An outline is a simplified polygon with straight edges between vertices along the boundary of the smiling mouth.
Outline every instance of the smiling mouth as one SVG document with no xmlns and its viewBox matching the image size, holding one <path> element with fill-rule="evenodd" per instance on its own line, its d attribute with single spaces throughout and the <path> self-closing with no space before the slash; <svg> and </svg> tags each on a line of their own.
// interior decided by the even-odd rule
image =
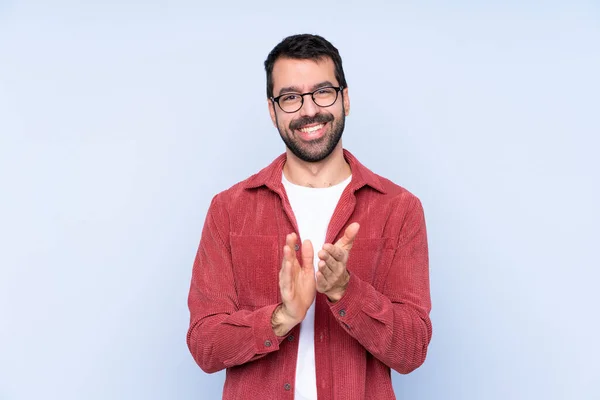
<svg viewBox="0 0 600 400">
<path fill-rule="evenodd" d="M 320 139 L 325 135 L 326 127 L 327 123 L 320 123 L 314 124 L 306 125 L 296 130 L 297 136 L 302 140 L 307 142 L 311 142 Z"/>
<path fill-rule="evenodd" d="M 312 133 L 321 129 L 326 125 L 322 123 L 320 124 L 312 125 L 303 127 L 299 129 L 298 130 L 305 133 Z"/>
</svg>

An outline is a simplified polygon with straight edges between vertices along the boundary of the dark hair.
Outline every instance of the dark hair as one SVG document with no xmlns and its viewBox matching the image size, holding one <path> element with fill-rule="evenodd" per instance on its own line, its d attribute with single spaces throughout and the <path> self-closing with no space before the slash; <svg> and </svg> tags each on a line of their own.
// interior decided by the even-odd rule
<svg viewBox="0 0 600 400">
<path fill-rule="evenodd" d="M 272 74 L 275 61 L 280 58 L 320 60 L 325 58 L 329 58 L 333 61 L 335 69 L 335 76 L 340 86 L 347 87 L 344 72 L 342 66 L 342 60 L 337 49 L 328 41 L 321 36 L 309 34 L 300 34 L 287 37 L 284 39 L 272 49 L 264 63 L 267 80 L 267 98 L 273 97 L 273 87 Z"/>
</svg>

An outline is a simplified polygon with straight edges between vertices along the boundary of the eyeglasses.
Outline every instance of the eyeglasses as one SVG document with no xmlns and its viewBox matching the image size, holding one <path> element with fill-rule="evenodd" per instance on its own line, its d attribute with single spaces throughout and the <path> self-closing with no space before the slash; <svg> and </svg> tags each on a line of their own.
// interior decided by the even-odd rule
<svg viewBox="0 0 600 400">
<path fill-rule="evenodd" d="M 338 93 L 343 90 L 343 86 L 333 87 L 328 86 L 319 88 L 314 91 L 301 94 L 297 93 L 286 93 L 277 97 L 270 97 L 271 101 L 278 104 L 281 110 L 287 113 L 292 113 L 296 112 L 302 108 L 304 101 L 304 96 L 311 95 L 312 99 L 317 106 L 322 107 L 328 107 L 334 104 L 338 97 Z"/>
</svg>

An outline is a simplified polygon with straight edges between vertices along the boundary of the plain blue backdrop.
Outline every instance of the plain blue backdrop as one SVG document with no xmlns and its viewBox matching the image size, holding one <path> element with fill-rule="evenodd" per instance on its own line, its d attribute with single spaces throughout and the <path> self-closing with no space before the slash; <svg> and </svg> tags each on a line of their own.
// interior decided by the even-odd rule
<svg viewBox="0 0 600 400">
<path fill-rule="evenodd" d="M 268 117 L 263 62 L 271 48 L 289 34 L 306 32 L 322 34 L 340 48 L 353 104 L 342 143 L 368 167 L 414 192 L 423 202 L 429 232 L 433 335 L 426 364 L 408 376 L 392 373 L 398 399 L 504 400 L 509 399 L 600 399 L 599 297 L 600 111 L 600 7 L 597 1 L 546 2 L 408 1 L 287 2 L 109 1 L 0 1 L 0 399 L 120 400 L 219 399 L 225 374 L 205 375 L 195 364 L 184 342 L 188 325 L 187 296 L 193 260 L 211 196 L 254 173 L 285 150 Z"/>
</svg>

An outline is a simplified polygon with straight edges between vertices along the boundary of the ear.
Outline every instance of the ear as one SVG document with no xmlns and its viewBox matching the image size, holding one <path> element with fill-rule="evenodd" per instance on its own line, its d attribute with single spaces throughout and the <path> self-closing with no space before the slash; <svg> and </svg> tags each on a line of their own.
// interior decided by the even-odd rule
<svg viewBox="0 0 600 400">
<path fill-rule="evenodd" d="M 267 99 L 269 112 L 273 125 L 277 128 L 276 116 L 275 114 L 274 103 L 269 99 Z"/>
<path fill-rule="evenodd" d="M 348 92 L 348 88 L 344 88 L 343 91 L 343 103 L 345 112 L 345 116 L 348 116 L 350 112 L 350 101 Z"/>
</svg>

